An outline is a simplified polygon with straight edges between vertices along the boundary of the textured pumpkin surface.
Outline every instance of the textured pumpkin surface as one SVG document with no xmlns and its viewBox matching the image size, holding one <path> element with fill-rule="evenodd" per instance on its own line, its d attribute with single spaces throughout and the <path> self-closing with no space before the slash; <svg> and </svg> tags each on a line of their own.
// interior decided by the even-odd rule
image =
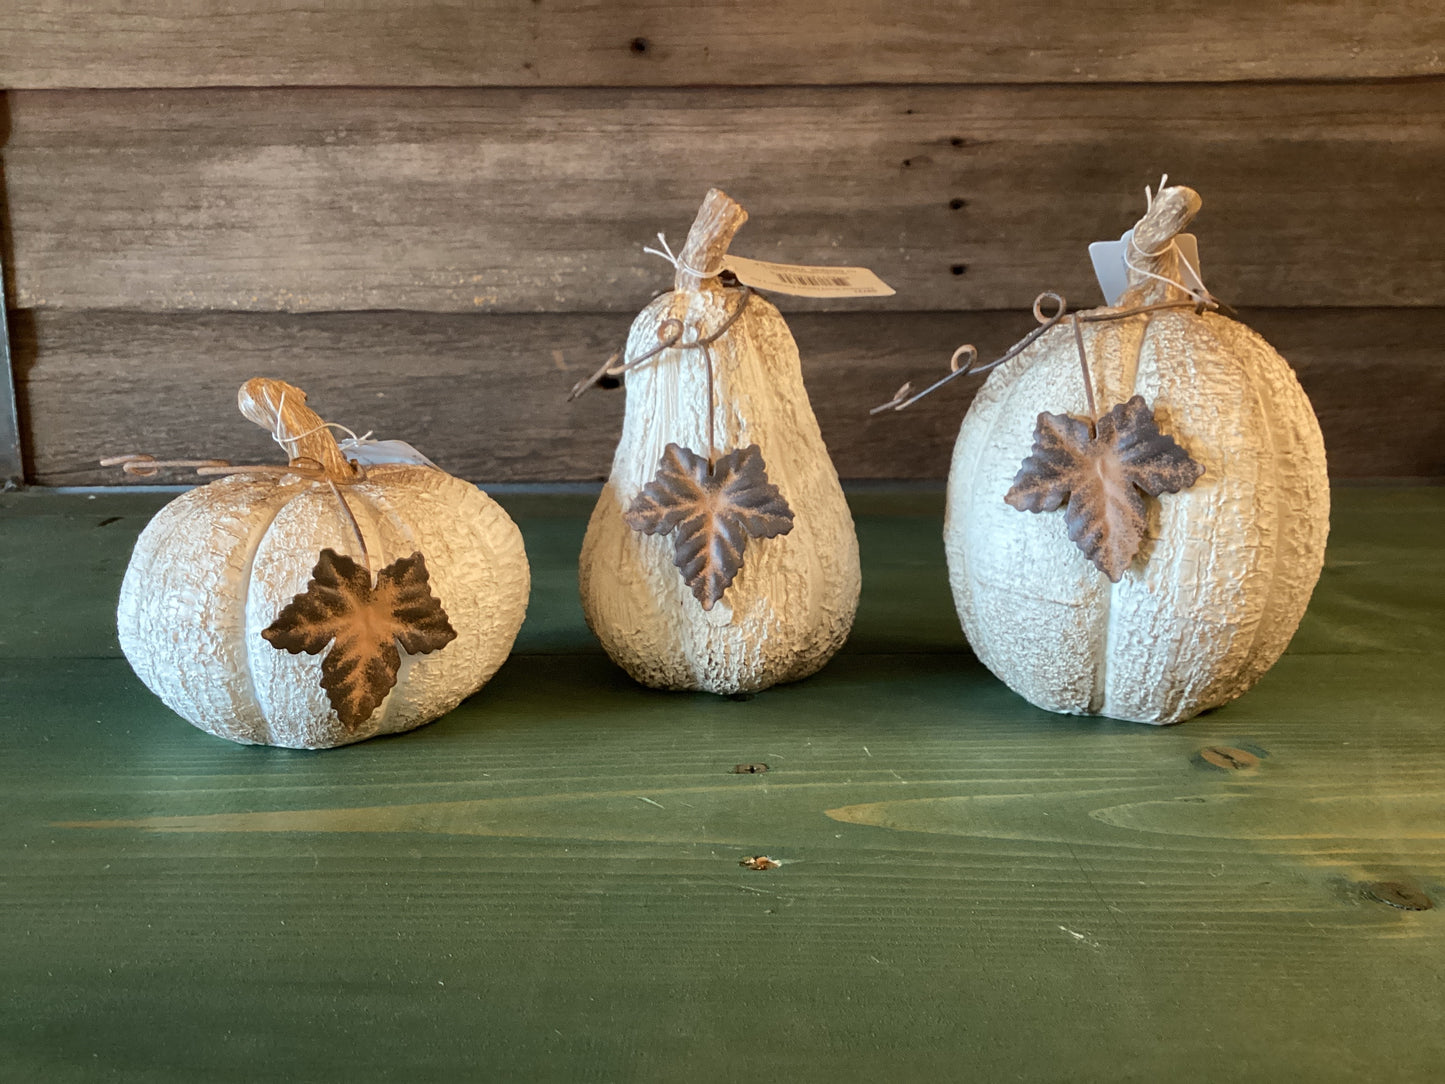
<svg viewBox="0 0 1445 1084">
<path fill-rule="evenodd" d="M 0 1061 L 6 1081 L 790 1081 L 1432 1081 L 1445 1059 L 1445 579 L 1445 488 L 1337 489 L 1328 563 L 1290 650 L 1249 694 L 1180 728 L 1050 715 L 1011 693 L 969 654 L 952 607 L 939 532 L 943 493 L 851 496 L 866 576 L 855 629 L 840 655 L 812 679 L 739 700 L 642 688 L 604 657 L 577 604 L 576 562 L 592 497 L 499 497 L 525 534 L 536 590 L 514 657 L 478 695 L 422 730 L 315 755 L 218 741 L 182 723 L 137 681 L 115 644 L 113 601 L 137 532 L 164 496 L 0 494 Z M 1370 894 L 1391 881 L 1422 892 L 1434 909 L 1405 911 Z M 765 872 L 739 865 L 760 854 L 782 863 Z"/>
<path fill-rule="evenodd" d="M 202 729 L 239 742 L 319 749 L 414 728 L 440 716 L 481 687 L 506 658 L 526 611 L 530 578 L 520 533 L 499 506 L 475 487 L 437 470 L 408 466 L 371 467 L 366 483 L 343 487 L 375 570 L 419 550 L 424 554 L 432 588 L 459 636 L 439 652 L 402 656 L 396 686 L 369 719 L 350 730 L 339 722 L 320 684 L 321 655 L 292 654 L 272 647 L 259 635 L 294 597 L 305 589 L 322 548 L 362 560 L 361 548 L 330 487 L 319 483 L 281 484 L 232 476 L 193 490 L 167 505 L 141 534 L 121 589 L 118 620 L 121 647 L 143 681 L 172 709 Z"/>
<path fill-rule="evenodd" d="M 738 321 L 712 346 L 716 405 L 715 439 L 719 453 L 757 443 L 765 460 L 767 475 L 794 511 L 793 529 L 787 535 L 748 542 L 741 573 L 712 611 L 704 611 L 678 573 L 671 538 L 639 534 L 624 522 L 622 513 L 656 472 L 666 446 L 673 442 L 707 455 L 707 365 L 698 350 L 668 350 L 626 375 L 626 418 L 610 476 L 592 516 L 581 557 L 580 584 L 586 618 L 609 654 L 639 681 L 655 687 L 729 693 L 755 690 L 813 674 L 840 648 L 852 624 L 860 585 L 857 543 L 850 513 L 804 389 L 797 346 L 776 307 L 754 294 Z M 684 323 L 707 332 L 723 323 L 739 295 L 716 291 L 687 294 Z M 658 328 L 674 311 L 674 294 L 658 297 L 633 323 L 626 356 L 642 354 L 658 344 Z"/>
<path fill-rule="evenodd" d="M 1072 328 L 1060 324 L 988 377 L 961 426 L 951 467 L 945 535 L 953 594 L 965 632 L 978 657 L 1016 692 L 1047 710 L 1159 723 L 1178 722 L 1240 695 L 1274 663 L 1294 634 L 1319 574 L 1328 529 L 1329 495 L 1322 438 L 1309 402 L 1285 361 L 1258 334 L 1223 316 L 1172 310 L 1082 326 L 1100 412 L 1139 393 L 1154 407 L 1163 427 L 1206 469 L 1191 489 L 1149 500 L 1150 522 L 1140 554 L 1118 584 L 1111 584 L 1068 539 L 1062 513 L 1028 514 L 1013 509 L 1003 499 L 1030 447 L 1040 411 L 1088 416 L 1087 402 Z"/>
</svg>

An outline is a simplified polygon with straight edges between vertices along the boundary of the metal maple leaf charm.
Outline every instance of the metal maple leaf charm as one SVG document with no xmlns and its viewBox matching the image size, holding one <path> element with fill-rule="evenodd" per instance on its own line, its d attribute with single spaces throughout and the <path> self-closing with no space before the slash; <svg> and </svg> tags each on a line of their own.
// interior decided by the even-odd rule
<svg viewBox="0 0 1445 1084">
<path fill-rule="evenodd" d="M 1066 415 L 1042 413 L 1038 416 L 1032 451 L 1024 460 L 1005 499 L 1014 508 L 1035 512 L 1056 510 L 1067 501 L 1065 519 L 1070 540 L 1113 582 L 1118 582 L 1138 552 L 1146 526 L 1145 494 L 1175 493 L 1192 486 L 1205 471 L 1175 440 L 1159 431 L 1153 410 L 1137 395 L 1098 418 L 1095 437 L 1090 436 L 1088 422 Z"/>
<path fill-rule="evenodd" d="M 676 444 L 667 444 L 656 477 L 643 488 L 623 516 L 630 528 L 648 534 L 673 534 L 676 567 L 705 610 L 710 610 L 732 583 L 742 566 L 747 540 L 768 538 L 790 533 L 795 516 L 777 487 L 768 481 L 763 457 L 757 444 L 722 455 L 710 469 L 706 458 Z"/>
<path fill-rule="evenodd" d="M 330 549 L 323 549 L 305 591 L 297 595 L 261 634 L 272 646 L 296 654 L 317 654 L 335 641 L 322 663 L 321 685 L 342 724 L 350 731 L 368 720 L 395 684 L 400 665 L 398 645 L 409 654 L 424 654 L 438 650 L 457 637 L 438 599 L 431 594 L 425 561 L 420 551 L 392 563 L 381 570 L 373 587 L 369 571 Z"/>
</svg>

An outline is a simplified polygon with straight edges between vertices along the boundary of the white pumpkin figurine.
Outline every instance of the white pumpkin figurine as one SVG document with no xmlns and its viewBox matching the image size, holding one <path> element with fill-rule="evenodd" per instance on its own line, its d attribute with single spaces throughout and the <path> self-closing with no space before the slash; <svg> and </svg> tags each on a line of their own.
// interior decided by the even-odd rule
<svg viewBox="0 0 1445 1084">
<path fill-rule="evenodd" d="M 580 593 L 586 619 L 610 656 L 638 681 L 652 687 L 728 694 L 754 691 L 814 674 L 841 647 L 851 627 L 860 588 L 858 549 L 850 513 L 807 397 L 796 345 L 778 309 L 750 290 L 724 287 L 714 275 L 747 212 L 716 188 L 707 194 L 676 264 L 675 289 L 651 302 L 632 325 L 625 356 L 641 362 L 627 371 L 625 421 L 609 478 L 587 528 L 580 563 Z"/>
<path fill-rule="evenodd" d="M 530 573 L 520 533 L 503 509 L 475 487 L 423 462 L 360 465 L 347 459 L 301 390 L 282 382 L 257 378 L 242 386 L 238 401 L 245 416 L 268 430 L 291 454 L 291 465 L 264 473 L 245 468 L 184 494 L 163 508 L 140 535 L 123 582 L 118 611 L 119 643 L 139 678 L 172 709 L 202 730 L 238 742 L 315 750 L 420 727 L 444 714 L 480 688 L 505 660 L 525 615 Z"/>
<path fill-rule="evenodd" d="M 1291 368 L 1259 335 L 1234 320 L 1189 305 L 1175 237 L 1200 208 L 1199 196 L 1187 187 L 1163 189 L 1135 229 L 1128 289 L 1112 306 L 1065 319 L 991 374 L 969 409 L 956 443 L 949 481 L 945 540 L 953 594 L 966 636 L 980 660 L 1015 691 L 1042 709 L 1161 724 L 1178 722 L 1233 699 L 1249 689 L 1281 655 L 1298 626 L 1321 570 L 1328 526 L 1329 491 L 1322 437 L 1313 411 Z M 1091 378 L 1098 439 L 1093 439 L 1085 373 Z M 1113 320 L 1118 310 L 1157 305 L 1173 306 Z M 1076 330 L 1088 363 L 1082 368 Z"/>
</svg>

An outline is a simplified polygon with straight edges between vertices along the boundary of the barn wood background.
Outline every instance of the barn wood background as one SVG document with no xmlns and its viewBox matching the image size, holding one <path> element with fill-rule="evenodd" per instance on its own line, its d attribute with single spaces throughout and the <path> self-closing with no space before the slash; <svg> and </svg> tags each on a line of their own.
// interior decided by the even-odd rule
<svg viewBox="0 0 1445 1084">
<path fill-rule="evenodd" d="M 899 290 L 887 301 L 816 304 L 779 298 L 800 343 L 811 397 L 841 475 L 854 478 L 941 478 L 972 387 L 953 387 L 902 416 L 866 417 L 905 379 L 935 375 L 963 340 L 997 353 L 1030 328 L 1029 303 L 1045 287 L 1097 304 L 1085 245 L 1116 236 L 1140 214 L 1144 186 L 1164 170 L 1204 194 L 1199 233 L 1207 281 L 1293 361 L 1320 415 L 1336 477 L 1445 475 L 1445 208 L 1445 7 L 1428 0 L 1346 4 L 1318 0 L 1049 4 L 1033 0 L 690 3 L 480 2 L 469 5 L 257 0 L 11 0 L 0 11 L 5 261 L 26 480 L 44 485 L 118 482 L 94 463 L 102 451 L 274 459 L 275 448 L 234 410 L 234 388 L 251 374 L 282 376 L 305 387 L 325 417 L 410 440 L 455 473 L 481 481 L 598 479 L 607 473 L 623 406 L 619 391 L 564 404 L 566 389 L 619 345 L 633 314 L 670 280 L 670 268 L 640 251 L 659 228 L 680 240 L 706 187 L 720 185 L 752 212 L 735 250 L 768 259 L 867 264 Z"/>
</svg>

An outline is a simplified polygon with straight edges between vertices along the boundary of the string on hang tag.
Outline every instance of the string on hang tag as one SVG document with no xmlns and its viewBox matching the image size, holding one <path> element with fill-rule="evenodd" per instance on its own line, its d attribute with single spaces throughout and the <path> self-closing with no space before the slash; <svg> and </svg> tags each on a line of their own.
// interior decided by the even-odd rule
<svg viewBox="0 0 1445 1084">
<path fill-rule="evenodd" d="M 1182 252 L 1177 239 L 1172 237 L 1166 245 L 1150 253 L 1141 248 L 1131 231 L 1123 256 L 1127 267 L 1141 275 L 1176 287 L 1190 296 L 1195 303 L 1212 304 L 1215 300 Z M 1145 259 L 1157 259 L 1172 250 L 1179 254 L 1179 265 L 1186 276 L 1193 282 L 1192 286 L 1149 270 L 1135 263 L 1130 257 L 1130 252 L 1136 252 Z"/>
<path fill-rule="evenodd" d="M 338 447 L 356 469 L 392 463 L 415 464 L 436 467 L 434 463 L 410 445 L 398 440 L 379 441 L 371 439 L 374 431 L 370 430 L 359 436 L 350 428 L 340 423 L 324 421 L 308 430 L 290 437 L 283 435 L 280 413 L 286 394 L 284 389 L 276 406 L 277 420 L 272 433 L 273 440 L 294 460 L 294 449 L 289 445 L 323 429 L 332 429 L 346 434 L 346 438 L 338 443 Z"/>
<path fill-rule="evenodd" d="M 715 278 L 721 274 L 725 268 L 720 265 L 716 270 L 709 272 L 698 270 L 683 262 L 680 256 L 673 253 L 663 233 L 658 231 L 657 238 L 662 246 L 661 250 L 645 246 L 642 251 L 647 254 L 655 255 L 669 262 L 675 269 L 685 271 L 701 279 Z"/>
<path fill-rule="evenodd" d="M 278 444 L 291 460 L 296 458 L 296 450 L 291 445 L 323 429 L 335 429 L 347 434 L 351 444 L 357 445 L 367 440 L 371 435 L 371 431 L 360 437 L 348 427 L 340 423 L 324 421 L 308 430 L 288 437 L 284 435 L 282 415 L 286 394 L 284 388 L 280 394 L 279 400 L 274 406 L 276 420 L 271 433 L 274 442 Z"/>
</svg>

